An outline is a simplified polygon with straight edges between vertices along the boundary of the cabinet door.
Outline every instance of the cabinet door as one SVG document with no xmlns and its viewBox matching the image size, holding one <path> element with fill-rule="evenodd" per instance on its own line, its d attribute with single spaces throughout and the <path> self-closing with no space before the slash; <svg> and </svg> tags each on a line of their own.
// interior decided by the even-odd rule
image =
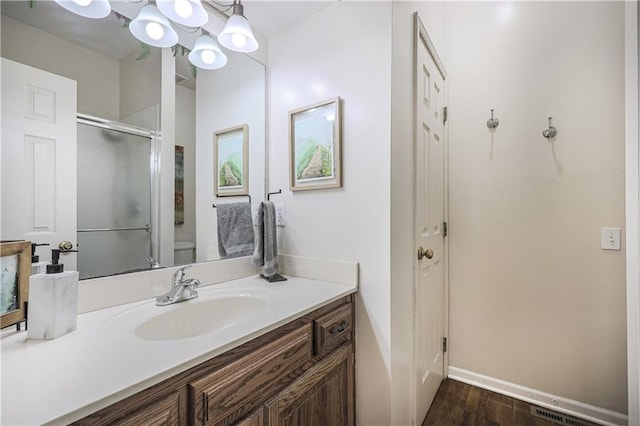
<svg viewBox="0 0 640 426">
<path fill-rule="evenodd" d="M 285 386 L 292 382 L 291 375 L 297 370 L 301 369 L 311 357 L 312 347 L 312 333 L 310 324 L 307 324 L 262 347 L 255 352 L 240 359 L 196 381 L 189 383 L 189 392 L 191 403 L 193 423 L 197 426 L 204 425 L 228 425 L 234 423 L 277 394 Z"/>
<path fill-rule="evenodd" d="M 305 373 L 295 382 L 267 404 L 269 426 L 354 426 L 353 359 L 352 344 L 341 348 Z"/>
</svg>

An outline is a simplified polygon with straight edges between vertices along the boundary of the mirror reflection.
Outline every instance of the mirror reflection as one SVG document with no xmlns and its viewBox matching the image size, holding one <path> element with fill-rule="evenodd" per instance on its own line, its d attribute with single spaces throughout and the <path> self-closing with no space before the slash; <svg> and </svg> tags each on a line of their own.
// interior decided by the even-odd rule
<svg viewBox="0 0 640 426">
<path fill-rule="evenodd" d="M 214 134 L 224 129 L 247 125 L 249 146 L 248 193 L 257 205 L 265 194 L 265 67 L 248 55 L 227 51 L 228 63 L 222 69 L 193 71 L 187 60 L 188 49 L 177 48 L 170 68 L 160 49 L 143 47 L 123 26 L 125 19 L 115 12 L 100 21 L 80 17 L 48 1 L 35 1 L 31 9 L 28 2 L 2 2 L 2 216 L 1 239 L 25 239 L 50 245 L 37 248 L 41 261 L 50 259 L 49 250 L 68 240 L 80 252 L 66 254 L 61 260 L 68 270 L 79 270 L 81 279 L 144 270 L 154 266 L 166 266 L 219 259 L 215 203 L 246 201 L 247 197 L 217 198 L 214 186 Z M 167 127 L 176 133 L 171 137 L 160 132 Z M 176 91 L 167 96 L 167 81 Z"/>
</svg>

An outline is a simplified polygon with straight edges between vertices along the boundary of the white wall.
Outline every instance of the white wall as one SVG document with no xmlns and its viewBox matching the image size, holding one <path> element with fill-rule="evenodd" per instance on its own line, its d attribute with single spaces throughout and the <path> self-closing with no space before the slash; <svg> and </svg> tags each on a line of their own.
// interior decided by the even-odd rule
<svg viewBox="0 0 640 426">
<path fill-rule="evenodd" d="M 282 189 L 284 194 L 273 197 L 274 202 L 286 204 L 286 228 L 280 228 L 279 251 L 286 254 L 360 262 L 360 287 L 356 307 L 356 399 L 358 425 L 390 425 L 390 294 L 389 269 L 390 241 L 389 237 L 390 217 L 389 181 L 390 161 L 391 4 L 386 2 L 342 2 L 334 5 L 269 38 L 269 187 L 271 191 Z M 288 111 L 339 95 L 344 99 L 343 136 L 343 189 L 289 192 Z"/>
<path fill-rule="evenodd" d="M 627 412 L 625 285 L 625 250 L 617 251 L 601 251 L 601 227 L 625 227 L 624 156 L 624 2 L 475 2 L 447 4 L 447 64 L 450 74 L 450 367 L 455 367 L 621 413 Z M 552 143 L 541 136 L 550 115 L 559 134 Z M 492 134 L 485 125 L 492 107 L 501 123 Z"/>
<path fill-rule="evenodd" d="M 214 132 L 244 124 L 249 124 L 249 191 L 254 205 L 265 199 L 265 187 L 266 81 L 264 65 L 245 55 L 227 51 L 229 60 L 226 66 L 217 70 L 198 70 L 196 93 L 196 218 L 197 222 L 196 249 L 197 261 L 214 260 L 219 258 L 217 240 L 217 221 L 216 210 L 212 208 L 212 203 L 241 202 L 249 201 L 247 197 L 216 198 L 213 179 L 213 152 Z"/>
<path fill-rule="evenodd" d="M 139 60 L 135 59 L 140 55 L 138 51 L 131 52 L 119 62 L 120 84 L 118 89 L 120 93 L 120 112 L 119 121 L 125 122 L 153 130 L 157 130 L 157 112 L 154 117 L 154 112 L 161 100 L 161 49 L 153 47 L 151 53 L 147 58 Z"/>
<path fill-rule="evenodd" d="M 175 205 L 174 201 L 175 177 L 175 163 L 176 123 L 175 106 L 176 96 L 175 73 L 175 58 L 170 48 L 165 48 L 160 51 L 161 56 L 160 105 L 164 106 L 160 111 L 160 136 L 158 166 L 161 172 L 155 189 L 159 207 L 157 216 L 153 221 L 157 228 L 161 230 L 157 246 L 157 259 L 161 265 L 174 265 L 174 229 Z"/>
<path fill-rule="evenodd" d="M 119 65 L 117 60 L 97 53 L 91 50 L 10 18 L 3 15 L 1 40 L 3 57 L 75 80 L 78 84 L 78 112 L 114 120 L 119 119 Z"/>
<path fill-rule="evenodd" d="M 196 125 L 196 108 L 195 91 L 178 85 L 176 85 L 176 105 L 175 109 L 176 119 L 176 145 L 184 146 L 184 224 L 179 225 L 175 225 L 174 237 L 176 241 L 189 241 L 195 243 L 196 234 L 195 207 L 196 209 L 195 196 L 195 171 L 196 145 L 195 141 Z"/>
</svg>

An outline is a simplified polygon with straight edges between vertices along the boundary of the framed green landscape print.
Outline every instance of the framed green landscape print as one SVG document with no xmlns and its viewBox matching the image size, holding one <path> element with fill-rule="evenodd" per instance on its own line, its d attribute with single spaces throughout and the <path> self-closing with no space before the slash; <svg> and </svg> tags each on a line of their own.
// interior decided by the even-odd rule
<svg viewBox="0 0 640 426">
<path fill-rule="evenodd" d="M 215 132 L 214 137 L 214 181 L 215 195 L 218 197 L 242 195 L 249 195 L 249 172 L 248 161 L 249 155 L 248 124 L 241 125 Z"/>
<path fill-rule="evenodd" d="M 341 124 L 342 120 L 341 103 L 341 98 L 337 97 L 331 99 L 291 111 L 289 115 L 290 180 L 291 191 L 333 188 L 342 187 L 341 154 Z"/>
</svg>

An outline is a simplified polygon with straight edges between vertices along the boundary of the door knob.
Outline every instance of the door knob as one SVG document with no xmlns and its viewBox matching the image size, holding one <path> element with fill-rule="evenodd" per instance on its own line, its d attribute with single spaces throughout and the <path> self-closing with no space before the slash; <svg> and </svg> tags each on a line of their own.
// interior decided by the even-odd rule
<svg viewBox="0 0 640 426">
<path fill-rule="evenodd" d="M 73 244 L 71 242 L 67 241 L 63 241 L 59 243 L 58 248 L 63 251 L 68 251 L 72 249 L 73 248 Z"/>
<path fill-rule="evenodd" d="M 418 260 L 420 260 L 425 257 L 428 259 L 434 258 L 433 257 L 434 253 L 432 249 L 426 249 L 426 251 L 423 247 L 419 247 L 418 252 Z"/>
</svg>

